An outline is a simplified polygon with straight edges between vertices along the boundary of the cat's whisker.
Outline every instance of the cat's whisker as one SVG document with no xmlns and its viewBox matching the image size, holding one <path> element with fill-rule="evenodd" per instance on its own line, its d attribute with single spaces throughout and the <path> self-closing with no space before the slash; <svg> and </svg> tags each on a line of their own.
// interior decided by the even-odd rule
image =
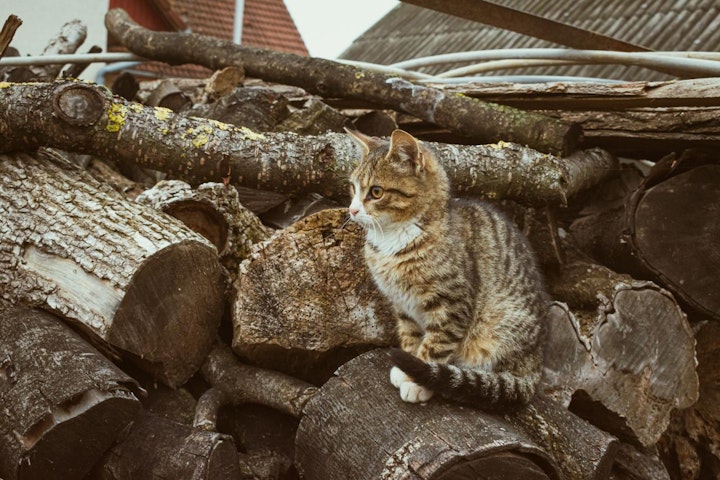
<svg viewBox="0 0 720 480">
<path fill-rule="evenodd" d="M 342 225 L 341 225 L 339 229 L 342 230 L 344 230 L 347 225 L 351 222 L 352 219 L 349 215 L 347 219 Z"/>
</svg>

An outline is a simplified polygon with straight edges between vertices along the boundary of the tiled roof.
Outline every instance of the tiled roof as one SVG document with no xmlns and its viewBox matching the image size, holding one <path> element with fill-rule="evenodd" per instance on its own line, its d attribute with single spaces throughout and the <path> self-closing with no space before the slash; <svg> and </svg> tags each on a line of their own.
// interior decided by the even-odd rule
<svg viewBox="0 0 720 480">
<path fill-rule="evenodd" d="M 508 0 L 493 0 L 499 4 L 524 11 L 656 50 L 703 50 L 718 51 L 720 47 L 720 4 L 714 0 L 609 0 L 605 1 L 583 0 L 538 0 L 523 2 Z M 557 44 L 407 4 L 400 4 L 362 35 L 342 54 L 340 58 L 385 64 L 426 56 L 452 52 L 506 48 L 559 48 Z M 539 67 L 497 71 L 489 75 L 521 75 L 525 74 L 582 76 L 631 80 L 657 80 L 671 78 L 644 68 L 613 65 L 593 66 Z M 421 71 L 435 73 L 459 66 L 459 64 L 425 68 Z"/>
<path fill-rule="evenodd" d="M 283 0 L 244 0 L 244 8 L 242 38 L 243 45 L 304 55 L 308 55 L 307 49 L 285 5 Z M 185 23 L 191 32 L 228 40 L 232 40 L 235 10 L 235 0 L 162 0 L 170 4 L 173 10 Z M 208 69 L 193 65 L 183 65 L 171 67 L 161 63 L 155 62 L 143 65 L 140 69 L 164 77 L 190 77 L 201 78 L 208 77 L 211 73 Z"/>
</svg>

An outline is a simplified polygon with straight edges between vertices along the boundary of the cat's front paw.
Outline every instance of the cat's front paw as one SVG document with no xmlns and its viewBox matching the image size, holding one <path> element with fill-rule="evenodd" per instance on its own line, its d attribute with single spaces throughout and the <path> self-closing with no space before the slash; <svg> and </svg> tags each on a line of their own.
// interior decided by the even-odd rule
<svg viewBox="0 0 720 480">
<path fill-rule="evenodd" d="M 400 388 L 403 383 L 410 381 L 410 378 L 401 370 L 397 366 L 393 366 L 390 371 L 390 380 L 393 386 Z"/>
<path fill-rule="evenodd" d="M 411 403 L 416 403 L 428 401 L 432 397 L 434 393 L 433 391 L 411 381 L 406 381 L 400 385 L 400 396 L 403 401 Z"/>
</svg>

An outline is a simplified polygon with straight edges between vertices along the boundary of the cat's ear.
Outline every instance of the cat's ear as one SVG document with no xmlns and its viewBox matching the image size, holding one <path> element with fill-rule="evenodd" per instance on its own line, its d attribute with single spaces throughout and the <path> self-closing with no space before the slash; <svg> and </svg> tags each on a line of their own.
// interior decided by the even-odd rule
<svg viewBox="0 0 720 480">
<path fill-rule="evenodd" d="M 373 140 L 372 138 L 365 135 L 359 131 L 344 127 L 344 129 L 357 144 L 362 148 L 365 155 L 369 153 Z"/>
<path fill-rule="evenodd" d="M 426 165 L 425 159 L 417 139 L 408 133 L 399 129 L 392 131 L 390 142 L 390 149 L 389 154 L 395 156 L 404 162 L 408 162 L 412 164 L 417 172 L 423 171 Z"/>
</svg>

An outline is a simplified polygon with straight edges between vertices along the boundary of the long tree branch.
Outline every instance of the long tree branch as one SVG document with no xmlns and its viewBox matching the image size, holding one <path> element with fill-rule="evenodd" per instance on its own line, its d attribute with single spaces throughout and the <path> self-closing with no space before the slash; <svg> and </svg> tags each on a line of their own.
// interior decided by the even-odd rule
<svg viewBox="0 0 720 480">
<path fill-rule="evenodd" d="M 0 152 L 35 149 L 44 146 L 95 155 L 106 159 L 127 160 L 195 183 L 218 181 L 227 176 L 236 185 L 293 194 L 310 190 L 331 197 L 345 197 L 349 176 L 360 156 L 359 147 L 345 134 L 331 133 L 315 136 L 301 136 L 290 133 L 260 133 L 211 120 L 174 114 L 166 109 L 147 107 L 112 96 L 105 88 L 74 82 L 25 84 L 0 83 Z M 499 143 L 492 145 L 464 146 L 431 143 L 445 165 L 458 194 L 508 198 L 535 205 L 564 205 L 572 195 L 604 179 L 616 169 L 616 159 L 608 153 L 598 149 L 577 152 L 563 159 L 514 144 Z"/>
<path fill-rule="evenodd" d="M 581 137 L 581 127 L 534 113 L 489 103 L 457 94 L 449 95 L 436 89 L 421 86 L 397 77 L 323 59 L 305 57 L 292 54 L 241 46 L 231 42 L 194 34 L 159 32 L 150 31 L 138 25 L 122 9 L 112 9 L 107 13 L 105 21 L 109 32 L 134 53 L 147 58 L 173 64 L 194 63 L 215 70 L 232 65 L 243 66 L 247 75 L 269 81 L 302 87 L 308 92 L 328 97 L 339 97 L 365 100 L 380 106 L 408 113 L 483 143 L 503 140 L 523 144 L 540 151 L 565 156 L 576 149 Z"/>
</svg>

